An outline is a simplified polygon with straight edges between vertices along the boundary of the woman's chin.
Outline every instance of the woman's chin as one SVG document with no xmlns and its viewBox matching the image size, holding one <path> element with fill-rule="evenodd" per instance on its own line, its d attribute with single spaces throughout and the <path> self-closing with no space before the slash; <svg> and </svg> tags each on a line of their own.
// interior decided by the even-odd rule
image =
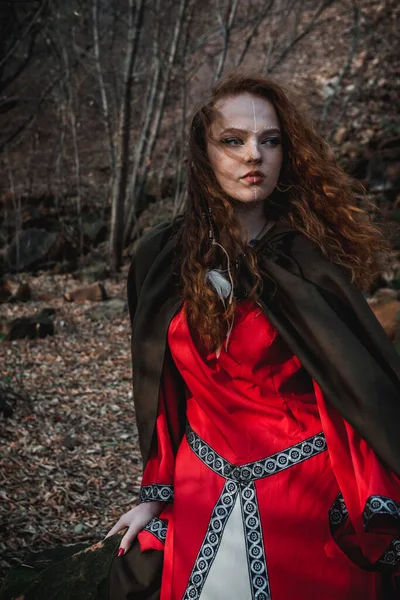
<svg viewBox="0 0 400 600">
<path fill-rule="evenodd" d="M 267 199 L 268 195 L 263 191 L 259 190 L 253 191 L 254 190 L 249 190 L 239 195 L 230 195 L 233 204 L 246 205 L 251 205 L 255 203 L 257 204 Z"/>
</svg>

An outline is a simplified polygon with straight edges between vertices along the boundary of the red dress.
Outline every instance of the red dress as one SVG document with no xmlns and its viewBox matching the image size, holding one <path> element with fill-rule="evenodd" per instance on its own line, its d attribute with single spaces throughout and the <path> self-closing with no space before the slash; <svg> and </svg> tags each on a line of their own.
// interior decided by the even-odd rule
<svg viewBox="0 0 400 600">
<path fill-rule="evenodd" d="M 219 357 L 206 351 L 188 326 L 184 306 L 169 326 L 168 341 L 173 358 L 187 388 L 187 431 L 175 458 L 169 442 L 167 420 L 174 402 L 166 377 L 161 383 L 159 410 L 151 455 L 144 472 L 140 496 L 141 501 L 164 500 L 166 509 L 139 534 L 141 551 L 152 548 L 165 550 L 161 600 L 313 600 L 374 600 L 383 599 L 380 574 L 360 567 L 381 561 L 395 572 L 400 558 L 400 541 L 392 524 L 400 519 L 400 480 L 382 465 L 371 449 L 324 399 L 320 388 L 304 369 L 261 310 L 246 300 L 238 304 L 234 325 L 227 350 L 223 349 Z"/>
</svg>

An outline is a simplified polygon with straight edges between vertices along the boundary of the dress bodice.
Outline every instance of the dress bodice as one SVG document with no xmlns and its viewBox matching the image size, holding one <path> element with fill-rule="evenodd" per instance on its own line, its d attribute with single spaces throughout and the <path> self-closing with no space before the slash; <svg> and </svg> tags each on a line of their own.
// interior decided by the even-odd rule
<svg viewBox="0 0 400 600">
<path fill-rule="evenodd" d="M 187 387 L 187 417 L 192 426 L 206 439 L 211 435 L 214 442 L 220 436 L 226 454 L 226 441 L 228 436 L 232 454 L 229 459 L 237 463 L 243 460 L 255 460 L 282 447 L 282 435 L 291 440 L 302 435 L 305 430 L 310 431 L 310 419 L 314 421 L 315 432 L 321 427 L 313 389 L 312 380 L 263 312 L 249 300 L 238 303 L 234 323 L 227 350 L 224 345 L 218 358 L 216 351 L 208 352 L 197 336 L 188 326 L 185 304 L 173 319 L 169 327 L 168 340 L 172 355 Z"/>
</svg>

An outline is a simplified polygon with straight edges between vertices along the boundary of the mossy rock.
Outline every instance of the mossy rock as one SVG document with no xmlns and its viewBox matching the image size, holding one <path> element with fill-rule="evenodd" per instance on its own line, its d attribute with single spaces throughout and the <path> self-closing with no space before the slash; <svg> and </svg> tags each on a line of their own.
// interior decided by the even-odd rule
<svg viewBox="0 0 400 600">
<path fill-rule="evenodd" d="M 117 534 L 94 545 L 80 543 L 70 546 L 58 547 L 38 552 L 30 553 L 23 564 L 10 570 L 0 590 L 0 600 L 108 600 L 108 577 L 112 562 L 120 544 L 121 534 Z"/>
</svg>

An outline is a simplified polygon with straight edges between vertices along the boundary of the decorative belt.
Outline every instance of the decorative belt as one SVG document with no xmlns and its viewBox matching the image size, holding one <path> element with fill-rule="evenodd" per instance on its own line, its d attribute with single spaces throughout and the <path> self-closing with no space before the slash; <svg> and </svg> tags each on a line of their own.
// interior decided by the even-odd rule
<svg viewBox="0 0 400 600">
<path fill-rule="evenodd" d="M 324 433 L 322 432 L 310 437 L 305 440 L 260 460 L 248 463 L 241 466 L 235 465 L 230 462 L 221 456 L 196 433 L 193 430 L 188 423 L 186 431 L 186 435 L 188 443 L 191 449 L 201 461 L 217 474 L 227 479 L 232 480 L 238 483 L 246 483 L 270 476 L 304 461 L 326 450 L 327 446 Z"/>
</svg>

